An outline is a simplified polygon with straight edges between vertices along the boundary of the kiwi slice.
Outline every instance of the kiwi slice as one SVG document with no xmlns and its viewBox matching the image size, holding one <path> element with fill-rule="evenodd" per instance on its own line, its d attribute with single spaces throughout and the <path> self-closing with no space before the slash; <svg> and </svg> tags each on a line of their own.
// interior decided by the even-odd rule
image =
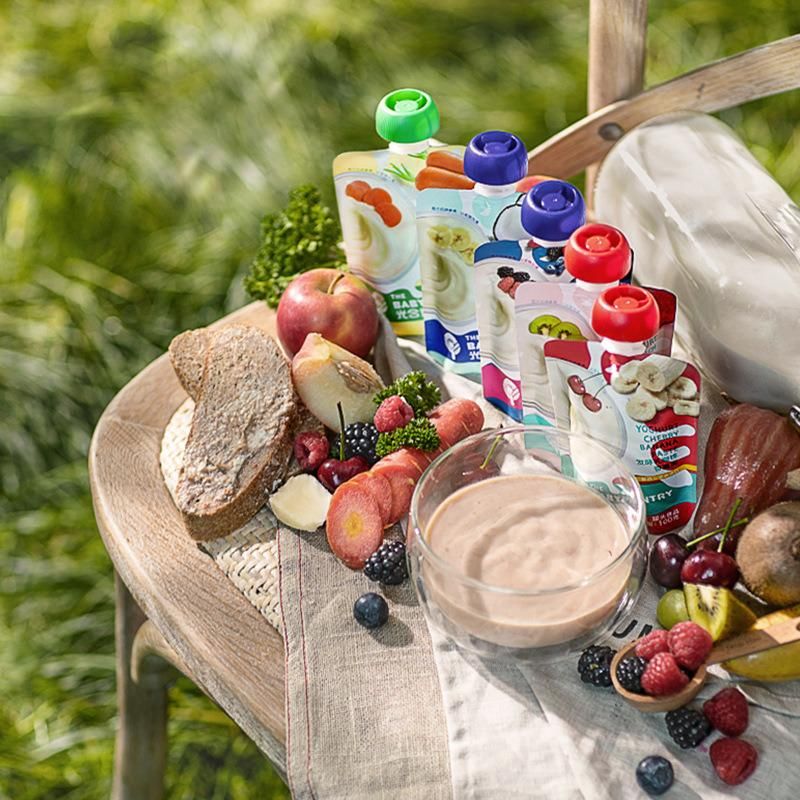
<svg viewBox="0 0 800 800">
<path fill-rule="evenodd" d="M 714 641 L 718 641 L 746 630 L 757 620 L 755 614 L 728 589 L 720 587 L 687 583 L 683 586 L 689 618 L 694 622 L 705 628 L 711 635 Z"/>
<path fill-rule="evenodd" d="M 561 323 L 561 320 L 553 315 L 545 314 L 533 319 L 529 324 L 528 329 L 531 334 L 538 334 L 546 336 L 554 335 L 550 332 Z"/>
<path fill-rule="evenodd" d="M 561 321 L 552 328 L 549 335 L 554 338 L 573 341 L 584 341 L 585 339 L 578 326 L 573 323 Z"/>
</svg>

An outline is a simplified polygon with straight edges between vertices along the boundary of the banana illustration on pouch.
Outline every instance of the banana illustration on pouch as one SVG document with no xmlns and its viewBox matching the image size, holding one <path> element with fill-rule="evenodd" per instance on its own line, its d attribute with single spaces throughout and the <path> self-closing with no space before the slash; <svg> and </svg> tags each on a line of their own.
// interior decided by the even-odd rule
<svg viewBox="0 0 800 800">
<path fill-rule="evenodd" d="M 637 371 L 636 376 L 642 387 L 652 392 L 659 392 L 665 389 L 667 384 L 665 376 L 659 367 L 645 360 L 640 362 Z"/>
<path fill-rule="evenodd" d="M 673 410 L 676 415 L 684 415 L 696 417 L 699 417 L 700 411 L 700 403 L 695 400 L 676 400 L 673 405 Z"/>
<path fill-rule="evenodd" d="M 626 405 L 626 412 L 631 419 L 641 422 L 649 422 L 656 416 L 657 410 L 654 401 L 649 399 L 635 393 L 628 401 Z"/>
<path fill-rule="evenodd" d="M 696 384 L 690 378 L 684 377 L 679 377 L 668 386 L 667 390 L 669 398 L 673 403 L 677 400 L 693 400 L 697 397 L 698 391 Z"/>
<path fill-rule="evenodd" d="M 662 390 L 658 392 L 653 392 L 641 385 L 639 385 L 634 394 L 634 398 L 642 399 L 651 401 L 654 405 L 657 412 L 663 410 L 668 406 L 668 394 L 666 390 Z"/>
</svg>

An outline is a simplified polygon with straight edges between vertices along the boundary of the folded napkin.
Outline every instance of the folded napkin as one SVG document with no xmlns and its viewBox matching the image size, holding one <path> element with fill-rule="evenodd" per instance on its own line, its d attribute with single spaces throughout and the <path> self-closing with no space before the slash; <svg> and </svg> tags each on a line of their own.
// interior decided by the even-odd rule
<svg viewBox="0 0 800 800">
<path fill-rule="evenodd" d="M 800 681 L 773 685 L 740 684 L 754 705 L 746 738 L 758 748 L 761 762 L 755 774 L 741 787 L 727 787 L 716 777 L 706 751 L 715 734 L 693 751 L 681 751 L 667 735 L 662 714 L 642 715 L 613 693 L 580 683 L 575 656 L 545 666 L 513 665 L 482 659 L 458 649 L 436 630 L 428 628 L 409 585 L 385 588 L 392 616 L 385 626 L 371 633 L 354 623 L 351 609 L 356 598 L 373 587 L 363 575 L 340 566 L 321 535 L 278 532 L 280 606 L 286 653 L 287 772 L 295 798 L 408 799 L 456 798 L 495 799 L 523 798 L 615 800 L 643 797 L 633 773 L 642 757 L 658 753 L 671 759 L 677 776 L 669 798 L 762 798 L 766 800 L 800 797 Z M 480 399 L 480 387 L 460 377 L 443 373 L 427 359 L 421 346 L 404 340 L 401 352 L 392 336 L 385 336 L 375 362 L 386 378 L 422 367 L 443 384 L 446 394 Z M 649 580 L 631 616 L 609 639 L 617 648 L 655 624 L 656 589 Z M 722 402 L 718 395 L 706 390 L 702 425 L 706 433 Z M 483 405 L 489 427 L 510 421 L 490 406 Z M 703 692 L 708 696 L 723 684 L 717 676 Z"/>
</svg>

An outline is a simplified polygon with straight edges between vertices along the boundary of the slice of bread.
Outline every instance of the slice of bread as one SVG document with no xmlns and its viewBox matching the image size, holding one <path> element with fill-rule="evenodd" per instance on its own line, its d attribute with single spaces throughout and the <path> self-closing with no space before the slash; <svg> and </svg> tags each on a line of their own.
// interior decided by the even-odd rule
<svg viewBox="0 0 800 800">
<path fill-rule="evenodd" d="M 173 367 L 181 384 L 189 396 L 196 400 L 199 395 L 202 383 L 206 352 L 209 341 L 214 333 L 204 328 L 184 332 L 175 337 L 169 345 L 169 355 Z"/>
<path fill-rule="evenodd" d="M 206 334 L 203 346 L 205 357 L 199 389 L 196 381 L 197 369 L 188 365 L 187 353 L 200 351 L 199 337 L 189 337 L 176 348 L 182 374 L 197 393 L 195 409 L 176 495 L 178 505 L 190 533 L 197 540 L 207 540 L 227 535 L 245 523 L 262 507 L 275 484 L 284 478 L 292 453 L 292 437 L 297 428 L 300 404 L 293 387 L 289 365 L 274 340 L 259 328 L 248 326 L 231 326 Z"/>
</svg>

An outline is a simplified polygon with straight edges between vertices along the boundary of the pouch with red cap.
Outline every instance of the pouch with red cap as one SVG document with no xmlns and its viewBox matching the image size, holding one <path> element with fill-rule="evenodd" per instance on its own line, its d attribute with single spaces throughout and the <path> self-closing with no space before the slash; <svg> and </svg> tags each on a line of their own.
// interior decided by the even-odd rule
<svg viewBox="0 0 800 800">
<path fill-rule="evenodd" d="M 465 149 L 463 165 L 465 176 L 475 184 L 469 189 L 428 188 L 419 193 L 416 205 L 426 349 L 435 360 L 447 369 L 478 379 L 480 372 L 473 269 L 476 248 L 485 242 L 497 239 L 521 239 L 526 236 L 520 222 L 520 201 L 531 179 L 527 176 L 527 151 L 522 141 L 513 134 L 503 131 L 486 131 L 473 137 Z"/>
<path fill-rule="evenodd" d="M 538 283 L 522 284 L 516 293 L 514 313 L 516 342 L 520 366 L 520 389 L 523 405 L 523 418 L 526 424 L 552 424 L 554 416 L 543 348 L 546 341 L 553 339 L 577 341 L 598 339 L 591 325 L 591 312 L 595 301 L 603 290 L 621 283 L 629 283 L 632 275 L 633 254 L 623 233 L 610 225 L 591 223 L 579 228 L 573 233 L 564 249 L 565 274 L 575 282 L 567 284 Z M 667 355 L 671 352 L 676 306 L 675 296 L 670 292 L 658 289 L 650 289 L 659 309 L 659 325 L 656 334 L 645 343 L 645 351 Z"/>
<path fill-rule="evenodd" d="M 520 369 L 514 320 L 514 300 L 519 291 L 533 283 L 543 281 L 560 283 L 575 280 L 564 268 L 564 246 L 572 233 L 585 222 L 585 204 L 578 189 L 565 181 L 541 178 L 524 196 L 518 213 L 526 239 L 500 240 L 482 244 L 475 252 L 475 300 L 480 349 L 481 381 L 485 398 L 517 421 L 522 420 L 522 397 L 520 387 Z"/>
<path fill-rule="evenodd" d="M 556 425 L 600 441 L 630 469 L 641 486 L 646 504 L 648 530 L 655 535 L 679 528 L 689 521 L 696 503 L 697 427 L 700 410 L 700 377 L 697 368 L 685 362 L 662 354 L 646 352 L 646 343 L 654 339 L 660 325 L 659 308 L 651 292 L 638 287 L 620 285 L 603 290 L 592 305 L 591 326 L 600 341 L 583 341 L 552 339 L 543 344 Z"/>
</svg>

